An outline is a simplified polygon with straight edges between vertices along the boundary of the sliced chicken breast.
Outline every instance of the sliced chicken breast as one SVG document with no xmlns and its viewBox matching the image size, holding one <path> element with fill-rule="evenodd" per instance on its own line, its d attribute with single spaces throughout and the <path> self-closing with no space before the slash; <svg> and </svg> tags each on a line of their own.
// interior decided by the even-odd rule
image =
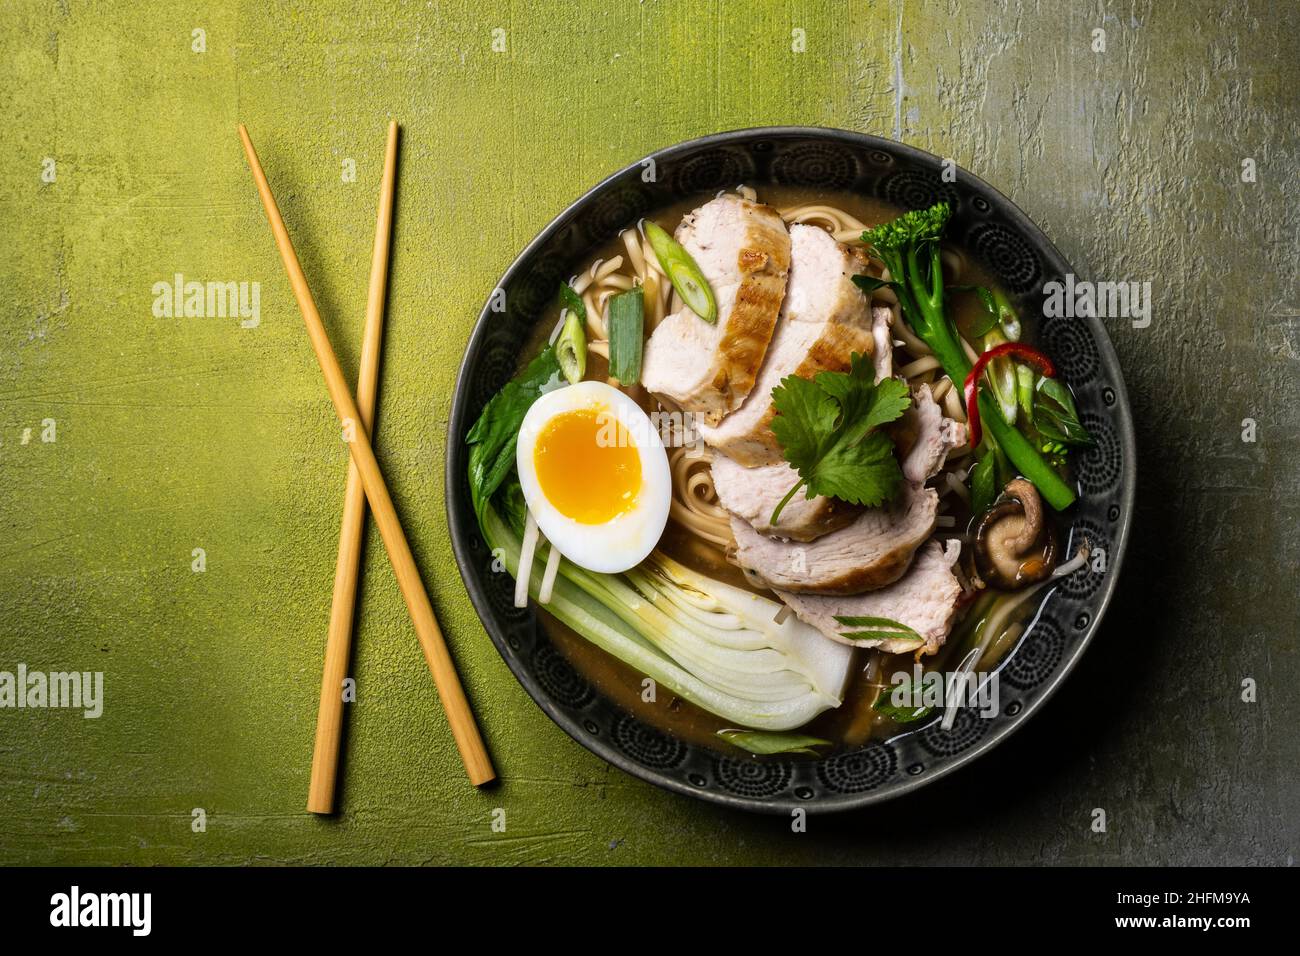
<svg viewBox="0 0 1300 956">
<path fill-rule="evenodd" d="M 865 509 L 850 525 L 806 543 L 787 541 L 763 536 L 744 519 L 732 516 L 731 526 L 737 545 L 736 559 L 751 581 L 761 586 L 794 592 L 846 595 L 882 588 L 901 578 L 911 562 L 914 552 L 934 530 L 939 495 L 932 489 L 919 489 L 906 484 L 895 503 L 888 508 Z"/>
<path fill-rule="evenodd" d="M 866 271 L 867 260 L 862 253 L 838 242 L 824 229 L 796 223 L 790 227 L 791 253 L 788 287 L 776 328 L 754 386 L 744 403 L 715 426 L 701 426 L 703 440 L 740 464 L 750 467 L 781 462 L 783 453 L 769 426 L 774 414 L 771 392 L 789 374 L 811 379 L 818 371 L 846 371 L 853 351 L 869 357 L 875 350 L 868 299 L 850 278 Z"/>
<path fill-rule="evenodd" d="M 893 375 L 892 351 L 893 347 L 892 331 L 893 312 L 888 306 L 872 305 L 872 332 L 875 349 L 873 360 L 877 383 Z"/>
<path fill-rule="evenodd" d="M 783 509 L 777 527 L 770 524 L 771 515 L 783 497 L 799 480 L 798 473 L 785 462 L 751 468 L 746 468 L 721 453 L 715 452 L 712 467 L 713 482 L 719 501 L 729 512 L 747 522 L 756 531 L 762 535 L 807 542 L 852 523 L 862 511 L 861 507 L 823 496 L 809 500 L 797 493 Z"/>
<path fill-rule="evenodd" d="M 922 385 L 913 390 L 913 403 L 899 420 L 892 433 L 900 448 L 900 463 L 905 479 L 919 486 L 938 473 L 943 466 L 950 451 L 967 443 L 967 426 L 943 415 L 942 408 L 934 401 L 929 385 Z"/>
<path fill-rule="evenodd" d="M 790 237 L 783 221 L 775 209 L 726 193 L 687 215 L 676 231 L 676 238 L 693 257 L 709 283 L 718 305 L 717 324 L 709 324 L 687 308 L 665 318 L 646 342 L 641 383 L 652 393 L 664 396 L 686 411 L 697 413 L 712 424 L 739 406 L 750 392 L 769 345 L 785 291 L 790 261 Z"/>
<path fill-rule="evenodd" d="M 831 639 L 863 647 L 878 647 L 892 654 L 913 649 L 915 643 L 904 640 L 868 641 L 849 641 L 841 636 L 842 632 L 854 629 L 836 622 L 836 617 L 879 617 L 898 622 L 912 628 L 926 641 L 925 652 L 934 654 L 947 638 L 962 593 L 960 585 L 952 570 L 960 553 L 960 542 L 953 540 L 944 545 L 932 539 L 921 548 L 907 573 L 897 581 L 885 588 L 849 597 L 830 597 L 777 590 L 778 594 L 801 620 L 815 627 Z"/>
</svg>

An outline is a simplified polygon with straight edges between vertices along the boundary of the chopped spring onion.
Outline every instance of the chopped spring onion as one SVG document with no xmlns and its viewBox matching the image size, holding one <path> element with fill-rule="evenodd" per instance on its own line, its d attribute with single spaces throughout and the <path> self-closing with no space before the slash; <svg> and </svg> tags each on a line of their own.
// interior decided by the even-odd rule
<svg viewBox="0 0 1300 956">
<path fill-rule="evenodd" d="M 563 328 L 555 343 L 556 356 L 565 379 L 571 384 L 575 384 L 583 379 L 586 369 L 587 344 L 585 330 L 585 320 L 580 313 L 570 308 L 566 308 Z"/>
<path fill-rule="evenodd" d="M 925 645 L 925 639 L 910 626 L 888 618 L 868 616 L 838 616 L 834 619 L 841 625 L 859 630 L 842 631 L 841 636 L 852 641 L 904 641 L 913 646 L 905 649 L 918 648 Z"/>
<path fill-rule="evenodd" d="M 569 283 L 561 283 L 559 296 L 562 308 L 562 328 L 554 343 L 556 357 L 563 375 L 570 384 L 575 384 L 585 376 L 587 344 L 586 334 L 587 312 L 582 298 Z"/>
<path fill-rule="evenodd" d="M 561 555 L 552 542 L 549 549 L 547 562 L 538 597 L 538 603 L 545 605 L 550 602 L 556 577 L 558 571 Z"/>
<path fill-rule="evenodd" d="M 971 512 L 978 517 L 987 512 L 992 505 L 997 495 L 996 460 L 996 451 L 988 450 L 977 462 L 970 472 L 971 492 Z"/>
<path fill-rule="evenodd" d="M 730 728 L 717 731 L 716 736 L 740 748 L 757 755 L 789 754 L 802 754 L 817 755 L 816 747 L 830 745 L 831 741 L 806 735 L 791 733 L 774 733 Z"/>
<path fill-rule="evenodd" d="M 715 298 L 707 280 L 691 255 L 660 226 L 648 220 L 644 224 L 645 233 L 665 274 L 686 305 L 702 319 L 712 325 L 717 322 L 717 308 Z"/>
<path fill-rule="evenodd" d="M 933 711 L 933 707 L 914 704 L 898 704 L 894 702 L 894 695 L 915 698 L 919 691 L 912 682 L 910 677 L 906 677 L 902 683 L 888 685 L 883 688 L 872 707 L 874 711 L 881 713 L 897 723 L 908 723 L 928 717 Z"/>
<path fill-rule="evenodd" d="M 1034 388 L 1036 376 L 1033 370 L 1027 366 L 1018 366 L 1016 370 L 1017 394 L 1019 405 L 1025 416 L 1027 423 L 1034 424 Z"/>
<path fill-rule="evenodd" d="M 610 373 L 622 386 L 637 385 L 640 380 L 644 334 L 644 298 L 642 288 L 638 286 L 610 298 L 608 306 L 609 354 Z"/>
<path fill-rule="evenodd" d="M 1017 342 L 1005 342 L 988 349 L 980 355 L 964 379 L 964 395 L 966 406 L 971 448 L 977 447 L 981 439 L 981 410 L 978 404 L 978 384 L 986 369 L 991 363 L 1003 358 L 1017 358 L 1035 365 L 1043 375 L 1050 378 L 1055 375 L 1055 368 L 1050 358 L 1039 349 Z M 1053 498 L 1054 489 L 1047 489 L 1027 475 L 1040 490 L 1058 510 L 1067 506 L 1074 495 L 1066 489 L 1066 494 L 1058 497 L 1065 502 L 1059 506 Z M 1002 444 L 1007 445 L 1006 436 L 1000 436 Z M 1012 409 L 1014 413 L 1014 386 L 1012 392 Z M 1014 461 L 1015 457 L 1008 448 L 1008 452 Z"/>
<path fill-rule="evenodd" d="M 1020 341 L 1022 328 L 1018 315 L 1013 306 L 1002 291 L 998 288 L 993 294 L 1003 334 L 1011 341 Z"/>
<path fill-rule="evenodd" d="M 997 304 L 992 291 L 982 285 L 972 287 L 950 287 L 955 291 L 964 288 L 974 292 L 979 300 L 983 312 L 970 328 L 970 335 L 975 338 L 980 338 L 986 335 L 997 326 L 999 317 Z"/>
<path fill-rule="evenodd" d="M 522 544 L 521 566 L 523 570 L 521 574 L 517 576 L 514 598 L 515 608 L 526 608 L 529 589 L 529 581 L 533 563 L 533 557 L 540 533 L 539 529 L 532 512 L 527 511 L 525 521 L 525 527 Z"/>
<path fill-rule="evenodd" d="M 996 402 L 1004 420 L 1009 425 L 1015 425 L 1017 418 L 1017 367 L 1011 358 L 1007 356 L 988 361 L 987 376 Z M 992 329 L 987 332 L 984 340 L 985 350 L 991 350 L 1007 341 L 1000 331 Z"/>
</svg>

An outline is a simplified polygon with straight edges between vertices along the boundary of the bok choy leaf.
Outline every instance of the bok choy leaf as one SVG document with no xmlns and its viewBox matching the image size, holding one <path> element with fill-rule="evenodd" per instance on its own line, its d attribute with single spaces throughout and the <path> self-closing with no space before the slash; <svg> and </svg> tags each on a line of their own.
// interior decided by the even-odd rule
<svg viewBox="0 0 1300 956">
<path fill-rule="evenodd" d="M 485 511 L 492 496 L 514 470 L 518 434 L 525 414 L 540 395 L 561 385 L 561 370 L 554 348 L 548 346 L 515 378 L 487 402 L 479 418 L 467 433 L 466 443 L 469 447 L 469 482 L 472 501 L 479 524 L 483 524 Z"/>
</svg>

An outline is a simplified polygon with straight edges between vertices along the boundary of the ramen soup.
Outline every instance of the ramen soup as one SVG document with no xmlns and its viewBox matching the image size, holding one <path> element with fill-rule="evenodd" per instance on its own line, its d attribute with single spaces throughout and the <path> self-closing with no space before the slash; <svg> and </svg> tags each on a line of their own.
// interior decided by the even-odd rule
<svg viewBox="0 0 1300 956">
<path fill-rule="evenodd" d="M 470 433 L 471 483 L 485 538 L 506 553 L 519 605 L 535 601 L 550 639 L 574 667 L 615 703 L 668 734 L 734 754 L 799 754 L 812 759 L 954 718 L 958 706 L 996 709 L 996 671 L 1014 650 L 1054 581 L 1081 565 L 1085 555 L 1062 553 L 1061 514 L 1075 499 L 1067 460 L 1072 449 L 1089 443 L 1069 392 L 1002 289 L 963 250 L 943 242 L 947 206 L 907 213 L 860 196 L 777 187 L 740 188 L 683 202 L 625 230 L 582 262 L 526 343 L 519 375 L 488 406 Z"/>
</svg>

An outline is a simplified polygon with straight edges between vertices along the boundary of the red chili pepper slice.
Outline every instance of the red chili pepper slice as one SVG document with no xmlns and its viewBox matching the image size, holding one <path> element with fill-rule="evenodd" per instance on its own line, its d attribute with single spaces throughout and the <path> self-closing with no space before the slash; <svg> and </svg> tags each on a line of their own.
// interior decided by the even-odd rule
<svg viewBox="0 0 1300 956">
<path fill-rule="evenodd" d="M 1008 342 L 981 353 L 964 382 L 963 393 L 967 414 L 970 446 L 972 450 L 978 447 L 982 437 L 982 431 L 978 403 L 978 383 L 990 361 L 1003 356 L 1008 356 L 1021 359 L 1037 367 L 1042 374 L 1048 377 L 1055 377 L 1055 368 L 1050 358 L 1041 350 L 1019 342 Z"/>
</svg>

